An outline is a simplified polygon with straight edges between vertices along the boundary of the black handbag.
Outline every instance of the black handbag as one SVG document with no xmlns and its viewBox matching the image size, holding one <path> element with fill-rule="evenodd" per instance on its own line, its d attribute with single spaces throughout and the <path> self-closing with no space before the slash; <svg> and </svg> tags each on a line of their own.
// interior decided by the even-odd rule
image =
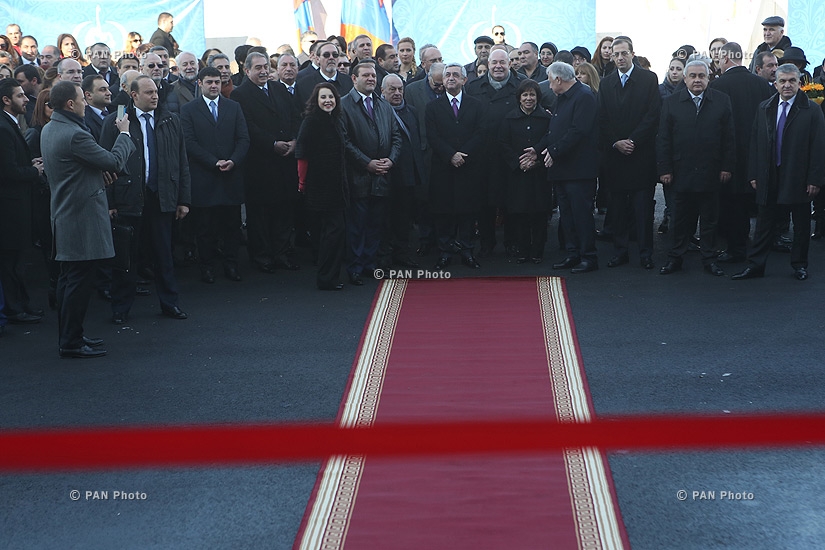
<svg viewBox="0 0 825 550">
<path fill-rule="evenodd" d="M 111 261 L 111 266 L 129 273 L 131 266 L 132 249 L 135 243 L 135 230 L 133 226 L 123 224 L 113 223 L 112 227 L 115 255 Z"/>
</svg>

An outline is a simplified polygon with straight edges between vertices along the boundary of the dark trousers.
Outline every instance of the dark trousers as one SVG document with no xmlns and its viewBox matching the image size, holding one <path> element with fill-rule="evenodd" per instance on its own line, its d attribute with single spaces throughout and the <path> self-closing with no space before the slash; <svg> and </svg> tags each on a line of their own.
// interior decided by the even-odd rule
<svg viewBox="0 0 825 550">
<path fill-rule="evenodd" d="M 344 260 L 346 248 L 346 227 L 344 211 L 336 211 L 314 212 L 315 224 L 318 233 L 317 286 L 321 288 L 328 288 L 337 285 L 340 281 L 340 275 Z"/>
<path fill-rule="evenodd" d="M 555 186 L 558 202 L 560 218 L 559 222 L 564 231 L 565 243 L 568 257 L 578 257 L 592 261 L 597 261 L 597 255 L 595 243 L 595 230 L 592 203 L 596 190 L 596 178 L 591 179 L 555 181 Z"/>
<path fill-rule="evenodd" d="M 747 240 L 750 232 L 750 219 L 749 212 L 752 195 L 744 194 L 734 194 L 722 193 L 720 197 L 720 216 L 719 223 L 720 235 L 726 239 L 727 244 L 726 249 L 728 253 L 734 256 L 744 257 L 746 253 Z"/>
<path fill-rule="evenodd" d="M 57 299 L 59 330 L 59 349 L 75 349 L 83 347 L 83 324 L 94 287 L 95 270 L 97 266 L 97 260 L 90 261 L 72 261 L 60 262 L 60 273 L 57 286 Z"/>
<path fill-rule="evenodd" d="M 653 220 L 654 202 L 653 198 L 655 187 L 651 185 L 647 188 L 630 191 L 612 189 L 609 194 L 610 204 L 608 211 L 613 217 L 613 241 L 617 255 L 627 255 L 632 227 L 639 247 L 640 258 L 645 259 L 652 257 L 653 251 Z"/>
<path fill-rule="evenodd" d="M 673 244 L 668 254 L 669 258 L 680 260 L 687 251 L 690 240 L 695 232 L 697 220 L 700 224 L 700 245 L 703 265 L 708 265 L 716 260 L 716 234 L 719 212 L 719 198 L 717 192 L 677 192 L 673 195 Z"/>
<path fill-rule="evenodd" d="M 3 290 L 2 282 L 0 282 L 0 327 L 6 326 L 7 322 L 7 318 L 4 313 L 5 305 L 5 300 Z"/>
<path fill-rule="evenodd" d="M 30 297 L 23 279 L 22 272 L 22 250 L 0 250 L 0 282 L 5 293 L 5 306 L 4 311 L 7 316 L 17 315 L 29 309 Z"/>
<path fill-rule="evenodd" d="M 393 259 L 410 260 L 412 252 L 410 242 L 410 236 L 412 225 L 415 196 L 415 187 L 409 186 L 399 186 L 392 189 L 392 193 L 390 197 L 390 210 L 387 222 L 386 240 Z"/>
<path fill-rule="evenodd" d="M 287 200 L 277 204 L 260 203 L 249 199 L 246 204 L 248 246 L 249 257 L 254 262 L 260 265 L 267 265 L 285 260 L 289 248 L 294 214 L 293 201 Z"/>
<path fill-rule="evenodd" d="M 530 213 L 513 213 L 508 215 L 507 219 L 507 223 L 515 235 L 515 239 L 518 250 L 517 255 L 520 258 L 542 258 L 547 239 L 547 212 L 532 212 Z"/>
<path fill-rule="evenodd" d="M 791 248 L 791 266 L 795 269 L 808 267 L 808 258 L 811 230 L 811 210 L 809 202 L 789 205 L 782 205 L 772 204 L 759 206 L 755 229 L 752 249 L 748 257 L 749 263 L 755 267 L 764 268 L 772 245 L 778 236 L 777 229 L 777 220 L 786 218 L 789 211 L 792 217 L 794 230 Z"/>
<path fill-rule="evenodd" d="M 366 271 L 374 270 L 377 255 L 386 221 L 388 202 L 386 197 L 372 197 L 352 199 L 346 218 L 347 270 L 349 274 L 360 274 Z"/>
<path fill-rule="evenodd" d="M 433 214 L 437 242 L 440 252 L 441 257 L 447 257 L 456 251 L 464 257 L 472 256 L 473 248 L 472 240 L 474 232 L 474 224 L 477 216 L 470 213 L 460 213 L 458 214 Z"/>
<path fill-rule="evenodd" d="M 193 207 L 190 213 L 185 219 L 192 218 L 190 222 L 195 228 L 198 254 L 202 268 L 214 268 L 215 257 L 219 255 L 218 249 L 220 245 L 225 267 L 236 267 L 237 263 L 241 237 L 241 205 L 218 205 L 209 207 Z"/>
<path fill-rule="evenodd" d="M 496 236 L 496 221 L 497 209 L 495 206 L 485 205 L 477 217 L 478 228 L 481 247 L 486 250 L 492 250 L 497 243 Z"/>
<path fill-rule="evenodd" d="M 131 225 L 135 228 L 136 241 L 132 249 L 132 266 L 136 266 L 140 255 L 141 243 L 146 243 L 155 276 L 154 281 L 161 308 L 172 308 L 178 306 L 179 296 L 178 285 L 175 276 L 172 249 L 172 228 L 175 217 L 175 212 L 161 212 L 157 195 L 147 190 L 143 214 L 141 217 L 119 215 L 120 224 Z M 137 277 L 137 269 L 132 268 L 128 273 L 114 268 L 112 274 L 112 311 L 116 313 L 128 313 L 134 303 Z"/>
</svg>

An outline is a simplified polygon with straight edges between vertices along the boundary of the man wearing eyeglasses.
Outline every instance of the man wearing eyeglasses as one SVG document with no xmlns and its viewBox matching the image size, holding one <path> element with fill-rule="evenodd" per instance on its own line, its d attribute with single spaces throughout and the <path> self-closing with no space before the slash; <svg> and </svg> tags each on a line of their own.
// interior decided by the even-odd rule
<svg viewBox="0 0 825 550">
<path fill-rule="evenodd" d="M 612 58 L 617 68 L 603 79 L 599 92 L 600 138 L 599 142 L 602 166 L 600 182 L 609 192 L 610 202 L 608 211 L 612 222 L 615 253 L 606 265 L 610 268 L 629 263 L 628 245 L 631 227 L 635 228 L 635 235 L 639 248 L 641 266 L 645 269 L 653 269 L 653 239 L 652 230 L 654 205 L 653 198 L 657 180 L 655 141 L 661 107 L 657 78 L 655 74 L 633 64 L 633 48 L 630 38 L 620 37 L 612 42 Z"/>
<path fill-rule="evenodd" d="M 296 90 L 300 104 L 304 106 L 318 83 L 329 82 L 335 85 L 339 93 L 343 98 L 353 87 L 351 79 L 339 74 L 337 67 L 339 60 L 346 59 L 340 52 L 336 44 L 330 42 L 316 43 L 318 55 L 319 70 L 301 70 L 296 77 Z"/>
<path fill-rule="evenodd" d="M 67 80 L 78 84 L 82 84 L 83 74 L 83 69 L 79 62 L 72 58 L 63 58 L 57 63 L 58 80 Z"/>
<path fill-rule="evenodd" d="M 505 35 L 506 35 L 504 27 L 500 25 L 495 25 L 492 29 L 493 40 L 496 45 L 500 44 L 506 46 L 508 52 L 514 48 L 506 43 Z"/>
</svg>

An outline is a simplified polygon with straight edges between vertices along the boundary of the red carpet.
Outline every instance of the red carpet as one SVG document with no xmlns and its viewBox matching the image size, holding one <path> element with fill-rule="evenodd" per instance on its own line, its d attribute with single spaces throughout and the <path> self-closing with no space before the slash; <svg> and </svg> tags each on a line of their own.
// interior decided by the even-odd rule
<svg viewBox="0 0 825 550">
<path fill-rule="evenodd" d="M 493 278 L 432 281 L 387 280 L 379 289 L 338 419 L 343 426 L 379 425 L 383 422 L 519 419 L 556 419 L 562 422 L 587 422 L 593 415 L 562 280 L 554 278 Z M 629 547 L 616 503 L 604 455 L 593 449 L 571 449 L 555 454 L 461 456 L 395 460 L 353 456 L 331 458 L 321 471 L 294 547 L 302 549 L 495 549 L 558 548 L 585 549 Z"/>
</svg>

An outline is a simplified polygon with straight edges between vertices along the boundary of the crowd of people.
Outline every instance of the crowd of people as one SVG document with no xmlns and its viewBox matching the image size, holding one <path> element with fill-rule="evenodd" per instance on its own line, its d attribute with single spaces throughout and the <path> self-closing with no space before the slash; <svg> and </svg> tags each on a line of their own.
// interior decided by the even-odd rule
<svg viewBox="0 0 825 550">
<path fill-rule="evenodd" d="M 149 42 L 130 31 L 121 50 L 100 42 L 83 49 L 70 33 L 45 46 L 12 23 L 0 39 L 0 93 L 5 114 L 0 121 L 0 323 L 38 323 L 45 313 L 34 306 L 21 265 L 22 253 L 33 245 L 41 250 L 49 281 L 48 304 L 58 312 L 60 357 L 104 356 L 103 341 L 85 336 L 82 323 L 94 290 L 111 303 L 113 324 L 126 324 L 136 296 L 149 294 L 152 280 L 164 316 L 182 320 L 175 265 L 197 263 L 203 283 L 214 284 L 220 270 L 228 281 L 243 281 L 239 250 L 245 246 L 251 266 L 262 271 L 298 270 L 295 247 L 311 249 L 319 290 L 336 290 L 359 284 L 375 269 L 391 267 L 447 269 L 454 257 L 473 270 L 500 244 L 513 264 L 544 262 L 550 215 L 559 212 L 558 240 L 565 257 L 550 266 L 557 272 L 586 273 L 599 268 L 596 239 L 613 242 L 610 268 L 629 263 L 632 242 L 642 268 L 653 269 L 654 191 L 661 182 L 667 206 L 657 233 L 673 237 L 661 275 L 680 271 L 687 250 L 698 248 L 706 273 L 724 276 L 723 264 L 743 264 L 732 280 L 762 277 L 770 250 L 788 252 L 795 278 L 807 280 L 809 242 L 825 229 L 819 192 L 825 172 L 825 127 L 821 66 L 811 76 L 803 49 L 791 45 L 780 16 L 763 20 L 764 41 L 751 56 L 736 42 L 717 37 L 705 52 L 687 44 L 676 49 L 661 83 L 627 36 L 602 37 L 593 54 L 583 45 L 560 50 L 553 42 L 508 45 L 504 26 L 474 40 L 475 59 L 466 64 L 444 60 L 436 44 L 417 45 L 410 37 L 374 48 L 371 38 L 303 35 L 299 55 L 287 44 L 270 51 L 260 45 L 244 44 L 229 55 L 212 48 L 199 57 L 181 47 L 173 37 L 174 15 L 162 12 Z M 596 230 L 597 213 L 604 214 L 604 227 Z M 793 238 L 784 236 L 793 221 Z M 751 217 L 757 225 L 750 239 Z"/>
</svg>

